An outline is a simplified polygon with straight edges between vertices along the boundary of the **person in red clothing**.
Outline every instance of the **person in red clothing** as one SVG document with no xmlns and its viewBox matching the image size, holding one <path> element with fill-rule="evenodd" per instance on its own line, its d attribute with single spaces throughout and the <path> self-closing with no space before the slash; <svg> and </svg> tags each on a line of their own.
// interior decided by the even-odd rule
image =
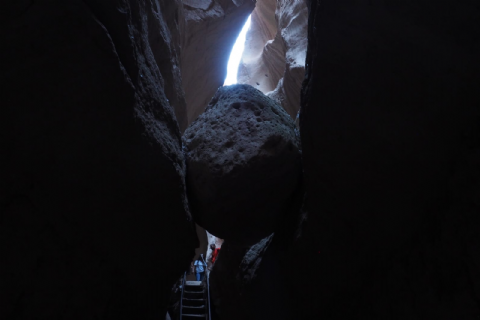
<svg viewBox="0 0 480 320">
<path fill-rule="evenodd" d="M 212 257 L 211 259 L 212 265 L 214 264 L 217 258 L 218 254 L 220 250 L 220 248 L 216 248 L 215 244 L 211 244 L 210 248 L 212 249 Z"/>
</svg>

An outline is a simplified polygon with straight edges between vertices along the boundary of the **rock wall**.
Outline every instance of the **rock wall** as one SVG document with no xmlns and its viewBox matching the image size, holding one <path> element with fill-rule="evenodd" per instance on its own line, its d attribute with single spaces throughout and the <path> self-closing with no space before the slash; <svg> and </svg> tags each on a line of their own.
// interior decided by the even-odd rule
<svg viewBox="0 0 480 320">
<path fill-rule="evenodd" d="M 210 277 L 211 297 L 214 308 L 220 319 L 239 320 L 243 319 L 264 320 L 268 319 L 289 320 L 297 318 L 293 312 L 292 293 L 285 279 L 284 270 L 288 270 L 294 267 L 287 259 L 283 259 L 284 253 L 280 250 L 275 241 L 275 235 L 272 234 L 251 246 L 243 246 L 230 243 L 226 241 L 222 248 L 217 261 L 214 266 Z"/>
<path fill-rule="evenodd" d="M 308 16 L 306 3 L 302 0 L 297 1 L 283 0 L 264 0 L 258 2 L 252 14 L 251 26 L 246 39 L 245 48 L 239 68 L 238 75 L 238 83 L 244 83 L 252 85 L 281 104 L 290 116 L 295 119 L 300 107 L 300 90 L 305 72 L 305 59 L 307 47 L 307 24 Z"/>
<path fill-rule="evenodd" d="M 477 319 L 480 315 L 480 253 L 480 211 L 478 207 L 480 190 L 480 98 L 476 89 L 480 83 L 480 41 L 478 12 L 474 1 L 460 1 L 452 11 L 451 3 L 420 1 L 414 3 L 374 1 L 362 2 L 309 1 L 308 50 L 306 80 L 303 85 L 300 122 L 307 197 L 305 203 L 307 214 L 300 217 L 299 237 L 288 252 L 274 247 L 275 240 L 266 247 L 264 239 L 252 246 L 233 245 L 227 241 L 211 275 L 214 301 L 222 319 L 240 319 L 248 315 L 254 318 L 275 304 L 277 315 L 267 314 L 263 318 L 308 319 Z M 282 293 L 286 293 L 287 304 L 282 303 Z"/>
<path fill-rule="evenodd" d="M 173 109 L 177 107 L 177 119 L 184 104 L 178 72 L 179 62 L 175 50 L 176 24 L 174 19 L 179 3 L 174 1 L 68 1 L 11 2 L 2 6 L 0 39 L 2 43 L 0 83 L 2 88 L 2 112 L 0 127 L 0 302 L 0 319 L 164 319 L 170 287 L 187 267 L 197 245 L 187 205 L 184 181 L 185 169 L 178 126 Z"/>
<path fill-rule="evenodd" d="M 195 224 L 196 231 L 199 243 L 199 247 L 196 248 L 194 257 L 192 257 L 192 261 L 196 261 L 196 260 L 200 259 L 200 256 L 202 253 L 205 260 L 207 257 L 207 253 L 209 249 L 209 239 L 206 230 L 197 224 Z"/>
<path fill-rule="evenodd" d="M 223 244 L 224 240 L 224 239 L 219 238 L 207 232 L 208 240 L 208 249 L 206 255 L 207 259 L 206 257 L 208 268 L 208 270 L 210 270 L 212 266 L 211 260 L 212 258 L 213 250 L 209 247 L 213 244 L 216 248 L 220 248 L 220 250 Z"/>
<path fill-rule="evenodd" d="M 223 85 L 227 72 L 227 63 L 236 38 L 255 5 L 255 0 L 184 0 L 184 13 L 186 22 L 181 53 L 181 66 L 183 85 L 188 112 L 188 124 L 192 123 L 205 109 L 218 88 Z M 182 132 L 187 128 L 182 126 Z"/>
<path fill-rule="evenodd" d="M 302 104 L 300 123 L 308 200 L 308 216 L 300 240 L 292 252 L 292 258 L 299 266 L 299 272 L 290 273 L 300 319 L 322 318 L 327 319 L 475 319 L 480 316 L 480 253 L 479 177 L 480 157 L 479 97 L 477 88 L 479 84 L 480 23 L 477 4 L 473 1 L 458 1 L 453 9 L 448 1 L 387 2 L 375 1 L 309 1 L 308 51 L 306 80 L 302 89 Z M 305 293 L 305 283 L 309 283 L 311 290 Z"/>
<path fill-rule="evenodd" d="M 390 1 L 308 1 L 308 47 L 306 77 L 301 93 L 301 128 L 307 216 L 294 215 L 261 230 L 245 243 L 225 242 L 212 274 L 213 297 L 223 319 L 249 318 L 304 319 L 478 319 L 480 312 L 479 198 L 480 190 L 480 100 L 477 90 L 480 84 L 480 24 L 477 1 Z M 201 113 L 224 77 L 224 66 L 234 40 L 232 30 L 239 31 L 254 3 L 247 1 L 131 1 L 53 0 L 4 4 L 0 13 L 2 112 L 0 127 L 0 319 L 162 319 L 172 284 L 187 269 L 198 243 L 190 217 L 185 194 L 185 169 L 179 133 Z M 305 8 L 303 1 L 258 1 L 241 72 L 243 79 L 280 101 L 291 117 L 295 116 L 304 47 Z M 290 229 L 301 223 L 297 241 L 288 249 Z M 236 236 L 243 237 L 251 220 L 242 221 L 243 210 L 236 218 L 244 224 Z M 252 116 L 242 123 L 246 129 L 258 120 Z"/>
</svg>

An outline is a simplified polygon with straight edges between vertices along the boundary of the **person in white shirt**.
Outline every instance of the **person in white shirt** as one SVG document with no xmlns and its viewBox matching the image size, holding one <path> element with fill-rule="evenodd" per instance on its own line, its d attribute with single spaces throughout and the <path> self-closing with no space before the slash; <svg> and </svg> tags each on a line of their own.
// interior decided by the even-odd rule
<svg viewBox="0 0 480 320">
<path fill-rule="evenodd" d="M 200 258 L 195 261 L 194 266 L 195 266 L 196 278 L 197 281 L 202 281 L 205 275 L 205 271 L 206 265 L 203 258 L 203 254 L 200 254 Z"/>
</svg>

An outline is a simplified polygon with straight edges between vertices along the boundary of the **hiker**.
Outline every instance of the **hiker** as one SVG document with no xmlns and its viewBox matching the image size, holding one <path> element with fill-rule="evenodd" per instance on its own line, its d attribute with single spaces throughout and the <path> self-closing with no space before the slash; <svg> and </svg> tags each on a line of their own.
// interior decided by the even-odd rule
<svg viewBox="0 0 480 320">
<path fill-rule="evenodd" d="M 196 260 L 194 264 L 195 266 L 196 276 L 196 280 L 198 281 L 202 281 L 204 277 L 205 273 L 205 269 L 206 265 L 203 260 L 203 254 L 200 254 L 200 258 Z"/>
<path fill-rule="evenodd" d="M 215 244 L 211 244 L 210 249 L 211 247 L 212 253 L 211 261 L 212 263 L 212 267 L 215 262 L 218 256 L 218 254 L 220 250 L 220 248 L 216 248 Z"/>
</svg>

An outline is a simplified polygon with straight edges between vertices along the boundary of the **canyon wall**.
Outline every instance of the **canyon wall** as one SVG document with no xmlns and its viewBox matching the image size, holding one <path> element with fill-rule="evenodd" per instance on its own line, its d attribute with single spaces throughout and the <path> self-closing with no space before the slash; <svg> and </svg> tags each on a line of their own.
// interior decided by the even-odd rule
<svg viewBox="0 0 480 320">
<path fill-rule="evenodd" d="M 276 235 L 272 234 L 251 246 L 243 246 L 226 241 L 221 250 L 218 260 L 215 264 L 211 273 L 210 282 L 212 291 L 211 296 L 214 307 L 220 319 L 239 320 L 246 318 L 256 320 L 286 320 L 297 319 L 292 302 L 292 293 L 288 283 L 285 279 L 284 270 L 294 271 L 297 266 L 284 258 L 284 254 L 275 241 Z"/>
<path fill-rule="evenodd" d="M 401 1 L 356 1 L 342 2 L 308 1 L 309 18 L 306 78 L 302 88 L 300 122 L 306 191 L 305 214 L 299 216 L 298 238 L 287 252 L 276 246 L 275 239 L 266 238 L 251 246 L 240 246 L 226 242 L 211 275 L 214 301 L 222 319 L 240 319 L 248 315 L 254 319 L 361 319 L 477 319 L 480 315 L 480 235 L 480 197 L 480 98 L 476 89 L 480 83 L 480 43 L 478 7 L 474 1 L 461 1 L 452 8 L 449 2 L 418 1 L 414 4 Z M 254 11 L 249 49 L 240 68 L 242 79 L 270 95 L 283 61 L 275 46 L 276 37 L 263 48 L 262 43 L 277 33 L 271 16 L 272 2 L 259 2 L 256 7 L 271 11 Z M 270 54 L 269 61 L 260 60 Z"/>
<path fill-rule="evenodd" d="M 225 123 L 217 124 L 215 114 L 184 138 L 189 149 L 195 149 L 195 134 L 202 136 L 205 153 L 217 142 L 219 156 L 201 158 L 190 170 L 192 181 L 203 175 L 221 181 L 199 191 L 207 194 L 221 184 L 220 192 L 212 192 L 217 216 L 209 218 L 207 208 L 198 216 L 226 239 L 212 273 L 212 297 L 222 319 L 454 319 L 480 318 L 480 214 L 480 98 L 477 92 L 480 84 L 480 22 L 477 1 L 355 1 L 289 1 L 258 0 L 240 71 L 240 82 L 249 83 L 280 103 L 293 119 L 300 105 L 301 147 L 280 137 L 294 130 L 293 122 L 283 125 L 274 111 L 262 119 L 260 103 L 251 102 L 252 93 L 219 108 L 218 115 Z M 0 319 L 162 319 L 173 283 L 186 270 L 199 245 L 187 202 L 181 132 L 202 113 L 224 78 L 226 62 L 235 38 L 254 5 L 252 0 L 119 1 L 55 0 L 28 2 L 10 2 L 0 10 L 2 113 L 0 124 Z M 271 128 L 254 141 L 248 136 L 267 120 Z M 296 155 L 260 163 L 278 150 Z M 263 208 L 247 201 L 254 199 L 263 206 L 263 193 L 274 203 Z M 307 193 L 302 212 L 298 207 L 304 180 Z M 242 115 L 235 131 L 229 122 L 236 114 Z M 287 186 L 281 174 L 295 170 Z M 232 192 L 230 199 L 217 199 L 221 192 Z M 274 186 L 267 186 L 271 177 L 276 178 Z M 308 11 L 308 38 L 305 32 Z"/>
<path fill-rule="evenodd" d="M 281 104 L 290 116 L 295 119 L 300 107 L 300 90 L 305 72 L 305 59 L 307 47 L 307 25 L 308 17 L 306 3 L 302 0 L 297 1 L 283 0 L 264 0 L 258 1 L 255 9 L 252 14 L 251 27 L 247 33 L 245 46 L 238 72 L 238 83 L 250 84 Z"/>
<path fill-rule="evenodd" d="M 298 272 L 288 273 L 294 286 L 293 303 L 299 307 L 299 319 L 310 319 L 321 316 L 325 319 L 475 319 L 480 316 L 480 236 L 479 194 L 480 188 L 480 121 L 478 86 L 480 82 L 480 22 L 477 2 L 460 0 L 452 7 L 450 1 L 375 1 L 309 1 L 308 46 L 306 80 L 303 85 L 300 123 L 307 194 L 308 217 L 300 239 L 292 252 L 292 258 L 299 266 Z M 312 289 L 305 294 L 305 283 Z"/>
<path fill-rule="evenodd" d="M 1 38 L 0 81 L 2 89 L 2 112 L 0 128 L 0 255 L 0 319 L 164 319 L 170 287 L 188 266 L 198 245 L 188 208 L 184 185 L 185 169 L 179 130 L 174 111 L 180 119 L 185 107 L 179 72 L 179 58 L 174 39 L 179 37 L 175 16 L 182 4 L 178 1 L 61 1 L 10 2 L 1 8 Z"/>
<path fill-rule="evenodd" d="M 239 33 L 255 5 L 255 1 L 251 0 L 184 0 L 185 28 L 183 39 L 181 55 L 182 66 L 181 68 L 183 85 L 187 107 L 188 124 L 195 120 L 205 109 L 218 88 L 223 85 L 227 72 L 227 64 L 233 46 Z M 181 127 L 183 133 L 186 127 Z"/>
</svg>

